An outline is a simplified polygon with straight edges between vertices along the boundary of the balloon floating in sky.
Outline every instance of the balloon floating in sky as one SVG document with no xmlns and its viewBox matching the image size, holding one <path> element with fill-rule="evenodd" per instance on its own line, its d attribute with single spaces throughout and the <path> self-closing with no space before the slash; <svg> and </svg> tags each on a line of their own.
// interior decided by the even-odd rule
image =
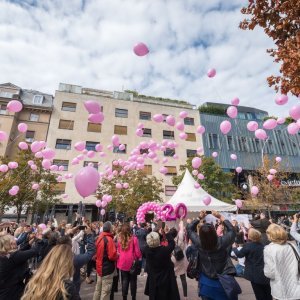
<svg viewBox="0 0 300 300">
<path fill-rule="evenodd" d="M 278 118 L 277 120 L 277 124 L 280 125 L 285 123 L 286 119 L 284 118 Z"/>
<path fill-rule="evenodd" d="M 22 110 L 23 106 L 21 102 L 16 100 L 14 100 L 10 101 L 7 105 L 7 107 L 8 111 L 13 112 L 20 112 Z"/>
<path fill-rule="evenodd" d="M 237 173 L 241 173 L 243 169 L 241 168 L 243 167 L 237 167 L 236 170 Z"/>
<path fill-rule="evenodd" d="M 256 131 L 258 128 L 258 123 L 254 121 L 250 121 L 249 123 L 248 121 L 247 128 L 249 131 Z"/>
<path fill-rule="evenodd" d="M 192 166 L 194 169 L 198 169 L 201 165 L 202 163 L 202 159 L 199 157 L 194 157 L 192 160 Z"/>
<path fill-rule="evenodd" d="M 212 157 L 216 158 L 218 156 L 218 152 L 213 152 L 212 155 Z"/>
<path fill-rule="evenodd" d="M 267 120 L 263 123 L 263 127 L 266 129 L 270 130 L 274 129 L 277 125 L 277 120 L 271 118 Z"/>
<path fill-rule="evenodd" d="M 101 112 L 101 108 L 100 104 L 97 101 L 91 100 L 87 101 L 86 102 L 85 100 L 84 105 L 86 109 L 89 113 L 90 114 L 98 114 Z"/>
<path fill-rule="evenodd" d="M 268 136 L 267 135 L 265 131 L 266 130 L 261 129 L 257 129 L 255 132 L 255 137 L 258 139 L 262 140 L 266 140 Z"/>
<path fill-rule="evenodd" d="M 236 107 L 234 106 L 230 106 L 228 107 L 226 112 L 229 117 L 232 118 L 236 118 L 238 113 L 238 111 Z"/>
<path fill-rule="evenodd" d="M 282 161 L 282 158 L 281 157 L 276 157 L 275 159 L 277 163 L 278 161 L 278 163 Z"/>
<path fill-rule="evenodd" d="M 212 200 L 210 196 L 208 195 L 203 198 L 203 202 L 207 207 L 211 202 Z"/>
<path fill-rule="evenodd" d="M 231 104 L 235 106 L 239 105 L 239 101 L 240 102 L 239 98 L 236 97 L 231 100 Z"/>
<path fill-rule="evenodd" d="M 251 189 L 251 194 L 255 196 L 259 193 L 259 190 L 257 186 L 252 186 Z"/>
<path fill-rule="evenodd" d="M 216 74 L 216 70 L 213 68 L 212 68 L 207 71 L 207 75 L 209 78 L 213 78 Z"/>
<path fill-rule="evenodd" d="M 283 105 L 287 103 L 288 101 L 288 96 L 286 95 L 280 95 L 276 97 L 275 102 L 277 105 Z"/>
<path fill-rule="evenodd" d="M 300 105 L 296 105 L 292 107 L 289 111 L 290 116 L 295 120 L 298 121 L 296 120 L 300 119 Z"/>
<path fill-rule="evenodd" d="M 137 44 L 136 44 L 133 49 L 134 53 L 138 56 L 144 56 L 148 54 L 149 53 L 149 49 L 148 49 L 147 45 L 141 42 Z"/>
<path fill-rule="evenodd" d="M 25 133 L 26 132 L 28 128 L 27 124 L 23 123 L 19 123 L 21 124 L 18 124 L 18 131 L 22 133 Z"/>
<path fill-rule="evenodd" d="M 288 125 L 287 130 L 290 135 L 294 135 L 298 133 L 299 129 L 298 125 L 296 124 L 298 123 L 292 123 Z"/>
<path fill-rule="evenodd" d="M 231 128 L 231 123 L 227 120 L 223 120 L 225 121 L 222 121 L 220 125 L 220 129 L 223 134 L 226 134 L 230 132 Z"/>
<path fill-rule="evenodd" d="M 236 160 L 237 159 L 237 155 L 235 154 L 231 154 L 230 157 L 232 160 Z"/>
</svg>

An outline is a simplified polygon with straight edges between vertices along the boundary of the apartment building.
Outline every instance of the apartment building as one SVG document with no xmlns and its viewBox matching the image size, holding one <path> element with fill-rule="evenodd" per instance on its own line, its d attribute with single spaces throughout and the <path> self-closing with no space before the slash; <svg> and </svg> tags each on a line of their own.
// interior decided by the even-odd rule
<svg viewBox="0 0 300 300">
<path fill-rule="evenodd" d="M 164 139 L 176 141 L 179 145 L 175 150 L 167 149 L 159 158 L 168 157 L 169 161 L 165 165 L 168 169 L 168 175 L 162 175 L 159 171 L 161 164 L 156 164 L 148 158 L 145 163 L 145 170 L 146 174 L 155 176 L 163 180 L 165 200 L 169 199 L 177 189 L 172 183 L 172 176 L 178 174 L 180 165 L 184 165 L 188 157 L 196 155 L 196 150 L 201 144 L 200 136 L 196 134 L 196 129 L 199 124 L 199 114 L 197 109 L 187 102 L 143 96 L 139 96 L 133 92 L 115 92 L 92 89 L 68 84 L 60 84 L 58 89 L 55 93 L 55 100 L 49 128 L 47 142 L 48 146 L 56 150 L 55 164 L 65 166 L 62 175 L 70 173 L 76 174 L 79 169 L 92 161 L 97 169 L 97 162 L 101 161 L 103 165 L 112 166 L 112 162 L 117 159 L 127 159 L 133 149 L 142 141 L 153 141 L 160 142 Z M 151 120 L 154 114 L 175 115 L 179 120 L 179 113 L 184 110 L 188 112 L 188 117 L 184 119 L 185 131 L 188 136 L 186 140 L 179 139 L 179 132 L 165 123 L 156 123 Z M 74 148 L 74 144 L 78 141 L 86 141 L 86 150 L 94 150 L 97 143 L 103 144 L 106 157 L 97 156 L 91 159 L 86 157 L 79 165 L 71 166 L 71 160 L 79 154 Z M 65 205 L 61 208 L 61 212 L 74 210 L 81 199 L 74 186 L 73 180 L 67 180 L 58 184 L 59 192 L 69 194 L 68 198 L 63 200 Z M 88 114 L 84 107 L 84 100 L 96 100 L 101 104 L 105 119 L 103 124 L 93 124 L 88 122 Z M 114 134 L 119 135 L 121 143 L 127 148 L 121 152 L 117 147 L 109 151 L 106 146 L 111 145 L 111 138 Z M 138 137 L 135 133 L 138 123 L 143 123 L 145 128 L 143 137 Z M 92 196 L 84 200 L 85 204 L 94 204 L 96 199 Z M 176 152 L 178 159 L 172 158 Z M 100 166 L 99 171 L 104 167 Z"/>
</svg>

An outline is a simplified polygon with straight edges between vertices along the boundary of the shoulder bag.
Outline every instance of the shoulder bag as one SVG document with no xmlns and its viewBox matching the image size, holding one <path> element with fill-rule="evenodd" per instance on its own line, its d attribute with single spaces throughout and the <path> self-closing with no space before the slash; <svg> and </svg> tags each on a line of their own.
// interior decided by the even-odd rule
<svg viewBox="0 0 300 300">
<path fill-rule="evenodd" d="M 184 254 L 182 249 L 181 248 L 178 244 L 178 237 L 177 240 L 175 247 L 173 251 L 173 254 L 176 260 L 176 261 L 180 261 L 184 258 Z"/>
<path fill-rule="evenodd" d="M 132 275 L 136 276 L 140 274 L 141 272 L 141 262 L 139 260 L 135 259 L 134 238 L 135 237 L 132 237 L 132 241 L 133 245 L 132 250 L 133 248 L 133 254 L 134 260 L 131 267 L 129 273 L 130 271 L 130 275 Z"/>
<path fill-rule="evenodd" d="M 288 243 L 288 245 L 292 248 L 297 260 L 298 264 L 298 276 L 300 276 L 300 259 L 299 255 L 297 251 L 292 244 Z"/>
</svg>

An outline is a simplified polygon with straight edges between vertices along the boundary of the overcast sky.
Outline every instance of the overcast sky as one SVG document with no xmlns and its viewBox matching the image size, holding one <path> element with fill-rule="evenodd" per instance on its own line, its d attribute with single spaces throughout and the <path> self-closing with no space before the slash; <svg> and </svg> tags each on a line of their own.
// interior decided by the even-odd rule
<svg viewBox="0 0 300 300">
<path fill-rule="evenodd" d="M 121 91 L 123 89 L 135 90 L 142 94 L 186 100 L 196 105 L 209 101 L 229 103 L 232 98 L 239 97 L 242 105 L 255 107 L 266 110 L 271 114 L 281 116 L 287 115 L 288 107 L 299 101 L 291 97 L 288 105 L 283 108 L 274 104 L 276 93 L 267 85 L 266 76 L 277 73 L 278 67 L 265 51 L 274 45 L 271 40 L 258 28 L 253 32 L 239 30 L 238 25 L 243 17 L 240 12 L 241 6 L 248 1 L 238 0 L 78 0 L 38 0 L 8 1 L 0 0 L 0 83 L 11 82 L 23 88 L 34 89 L 54 94 L 60 82 L 74 84 L 92 88 Z M 143 42 L 148 45 L 150 52 L 146 57 L 138 57 L 133 54 L 132 47 L 139 42 Z M 218 73 L 214 79 L 209 79 L 206 75 L 207 69 L 215 67 Z"/>
</svg>

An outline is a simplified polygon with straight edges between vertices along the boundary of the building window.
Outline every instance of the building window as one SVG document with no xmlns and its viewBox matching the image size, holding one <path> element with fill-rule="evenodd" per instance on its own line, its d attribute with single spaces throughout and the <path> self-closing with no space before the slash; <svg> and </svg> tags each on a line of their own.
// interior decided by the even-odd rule
<svg viewBox="0 0 300 300">
<path fill-rule="evenodd" d="M 55 194 L 61 194 L 65 193 L 65 191 L 66 183 L 64 182 L 59 182 L 52 185 L 52 192 Z"/>
<path fill-rule="evenodd" d="M 71 140 L 62 139 L 58 139 L 56 140 L 56 144 L 55 148 L 57 149 L 61 149 L 70 150 L 71 148 Z"/>
<path fill-rule="evenodd" d="M 125 143 L 125 149 L 124 150 L 120 150 L 118 146 L 114 146 L 113 151 L 113 153 L 117 153 L 126 154 L 127 150 L 127 146 Z"/>
<path fill-rule="evenodd" d="M 66 102 L 62 102 L 62 106 L 61 110 L 64 111 L 75 112 L 76 110 L 76 103 Z"/>
<path fill-rule="evenodd" d="M 246 114 L 241 112 L 238 113 L 238 118 L 240 119 L 244 119 L 245 121 L 246 117 Z"/>
<path fill-rule="evenodd" d="M 115 111 L 115 117 L 124 118 L 128 118 L 128 110 L 126 109 L 122 109 L 116 108 Z"/>
<path fill-rule="evenodd" d="M 38 122 L 39 120 L 39 114 L 30 113 L 29 120 L 29 121 Z"/>
<path fill-rule="evenodd" d="M 123 135 L 127 135 L 127 126 L 123 126 L 115 125 L 114 128 L 114 134 Z"/>
<path fill-rule="evenodd" d="M 74 121 L 72 120 L 62 120 L 62 118 L 59 122 L 59 126 L 58 128 L 60 129 L 73 130 L 74 126 Z"/>
<path fill-rule="evenodd" d="M 170 156 L 170 157 L 174 155 L 175 155 L 175 149 L 167 148 L 166 149 L 164 152 L 164 156 Z"/>
<path fill-rule="evenodd" d="M 144 169 L 143 167 L 142 172 L 146 175 L 152 175 L 152 165 L 144 165 Z"/>
<path fill-rule="evenodd" d="M 4 115 L 7 114 L 7 105 L 5 104 L 0 104 L 0 114 Z"/>
<path fill-rule="evenodd" d="M 34 95 L 33 100 L 33 104 L 35 104 L 39 105 L 43 103 L 44 97 L 43 95 Z"/>
<path fill-rule="evenodd" d="M 168 170 L 166 174 L 166 175 L 170 175 L 173 176 L 177 175 L 177 173 L 176 166 L 166 166 L 166 167 Z"/>
<path fill-rule="evenodd" d="M 0 97 L 5 98 L 13 98 L 14 93 L 13 95 L 13 93 L 0 91 Z"/>
<path fill-rule="evenodd" d="M 139 114 L 139 118 L 142 120 L 151 120 L 151 112 L 144 112 L 140 111 Z"/>
<path fill-rule="evenodd" d="M 102 126 L 101 124 L 92 123 L 88 122 L 87 131 L 90 132 L 101 132 Z"/>
<path fill-rule="evenodd" d="M 143 137 L 152 137 L 152 130 L 148 128 L 144 128 L 143 131 Z"/>
<path fill-rule="evenodd" d="M 187 156 L 188 157 L 193 157 L 197 156 L 197 150 L 186 149 L 188 150 L 186 150 Z"/>
<path fill-rule="evenodd" d="M 148 154 L 149 153 L 149 149 L 147 148 L 145 149 L 140 149 L 140 153 L 141 155 L 144 154 Z"/>
<path fill-rule="evenodd" d="M 177 187 L 175 186 L 165 186 L 165 195 L 168 196 L 173 196 L 175 193 L 177 189 Z"/>
<path fill-rule="evenodd" d="M 84 161 L 83 166 L 84 167 L 88 166 L 91 162 L 92 163 L 94 168 L 97 170 L 98 170 L 98 163 L 96 162 L 88 161 Z"/>
<path fill-rule="evenodd" d="M 64 168 L 63 172 L 64 171 L 68 171 L 69 161 L 67 160 L 55 160 L 54 159 L 53 164 L 59 166 L 63 166 Z"/>
<path fill-rule="evenodd" d="M 186 133 L 187 135 L 186 141 L 190 141 L 195 142 L 196 141 L 196 137 L 195 133 Z"/>
<path fill-rule="evenodd" d="M 194 123 L 194 118 L 193 118 L 188 117 L 184 118 L 184 124 L 187 125 L 192 125 L 193 127 Z"/>
<path fill-rule="evenodd" d="M 228 151 L 229 150 L 234 150 L 234 142 L 232 136 L 227 136 Z"/>
<path fill-rule="evenodd" d="M 163 139 L 170 139 L 174 140 L 174 131 L 171 131 L 163 130 Z"/>
<path fill-rule="evenodd" d="M 32 143 L 34 141 L 35 131 L 27 131 L 25 137 L 25 141 L 29 143 Z"/>
<path fill-rule="evenodd" d="M 86 144 L 86 149 L 89 151 L 96 151 L 95 148 L 98 143 L 98 142 L 87 141 Z"/>
</svg>

